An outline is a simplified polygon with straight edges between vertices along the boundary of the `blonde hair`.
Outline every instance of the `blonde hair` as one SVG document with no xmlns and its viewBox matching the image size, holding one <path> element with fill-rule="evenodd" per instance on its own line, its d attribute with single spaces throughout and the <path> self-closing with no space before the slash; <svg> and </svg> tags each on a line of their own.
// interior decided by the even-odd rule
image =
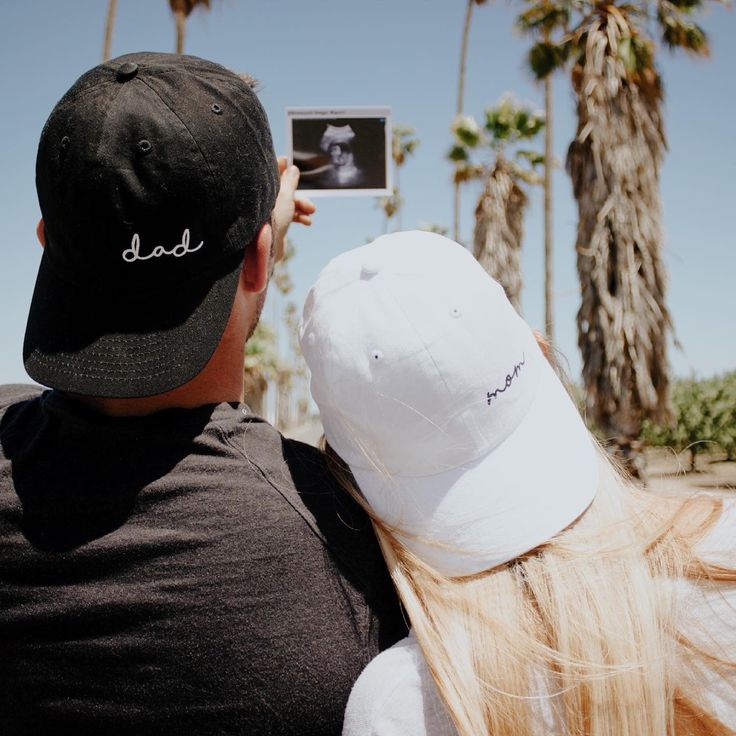
<svg viewBox="0 0 736 736">
<path fill-rule="evenodd" d="M 577 736 L 697 736 L 733 734 L 713 713 L 707 697 L 710 680 L 733 672 L 734 663 L 709 652 L 688 638 L 682 628 L 681 587 L 688 579 L 707 589 L 723 581 L 736 582 L 736 569 L 701 559 L 695 547 L 721 516 L 722 503 L 718 498 L 701 496 L 682 499 L 655 497 L 628 483 L 601 451 L 601 482 L 594 502 L 578 520 L 545 544 L 503 566 L 469 577 L 451 578 L 438 574 L 403 546 L 392 529 L 375 516 L 359 492 L 342 460 L 326 445 L 329 464 L 341 485 L 359 500 L 371 516 L 388 567 L 442 699 L 461 736 L 524 736 L 537 733 L 562 733 Z M 736 645 L 736 626 L 731 629 L 731 653 Z M 722 631 L 707 632 L 716 640 L 724 635 Z"/>
</svg>

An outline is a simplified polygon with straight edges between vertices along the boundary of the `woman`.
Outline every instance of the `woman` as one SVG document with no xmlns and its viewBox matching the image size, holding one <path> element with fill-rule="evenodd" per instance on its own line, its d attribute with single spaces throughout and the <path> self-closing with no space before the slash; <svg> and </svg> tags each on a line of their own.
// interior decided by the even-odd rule
<svg viewBox="0 0 736 736">
<path fill-rule="evenodd" d="M 576 734 L 644 736 L 663 734 L 730 734 L 736 726 L 736 559 L 734 551 L 735 510 L 714 498 L 669 499 L 653 497 L 630 486 L 596 447 L 569 397 L 527 327 L 508 302 L 502 290 L 463 248 L 433 233 L 397 233 L 336 257 L 323 271 L 304 304 L 301 342 L 336 472 L 371 512 L 389 569 L 411 621 L 412 635 L 372 661 L 353 687 L 343 733 L 352 734 Z"/>
</svg>

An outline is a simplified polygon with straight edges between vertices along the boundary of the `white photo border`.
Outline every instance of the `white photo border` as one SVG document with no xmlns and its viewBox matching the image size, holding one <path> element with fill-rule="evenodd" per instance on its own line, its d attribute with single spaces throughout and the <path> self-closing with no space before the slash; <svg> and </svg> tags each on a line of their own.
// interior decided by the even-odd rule
<svg viewBox="0 0 736 736">
<path fill-rule="evenodd" d="M 331 119 L 352 118 L 385 118 L 385 175 L 386 186 L 382 188 L 298 189 L 300 193 L 312 198 L 330 196 L 340 197 L 349 196 L 367 196 L 374 197 L 391 196 L 393 191 L 392 130 L 391 106 L 332 106 L 328 107 L 286 107 L 286 129 L 287 155 L 289 164 L 293 164 L 293 135 L 292 120 L 316 120 L 323 119 L 328 123 Z"/>
</svg>

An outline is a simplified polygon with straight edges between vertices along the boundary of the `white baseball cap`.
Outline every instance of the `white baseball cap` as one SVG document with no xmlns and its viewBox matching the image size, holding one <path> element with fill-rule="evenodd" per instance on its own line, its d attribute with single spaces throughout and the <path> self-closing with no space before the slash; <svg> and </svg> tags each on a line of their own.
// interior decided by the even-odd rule
<svg viewBox="0 0 736 736">
<path fill-rule="evenodd" d="M 540 349 L 531 330 L 511 306 L 503 290 L 462 246 L 433 233 L 415 231 L 390 234 L 335 258 L 325 267 L 307 296 L 300 329 L 300 344 L 311 374 L 311 391 L 320 411 L 327 441 L 349 466 L 360 489 L 377 515 L 398 530 L 398 538 L 416 555 L 444 575 L 455 576 L 472 574 L 505 563 L 545 542 L 576 519 L 592 501 L 598 486 L 598 457 L 595 445 L 568 393 Z"/>
</svg>

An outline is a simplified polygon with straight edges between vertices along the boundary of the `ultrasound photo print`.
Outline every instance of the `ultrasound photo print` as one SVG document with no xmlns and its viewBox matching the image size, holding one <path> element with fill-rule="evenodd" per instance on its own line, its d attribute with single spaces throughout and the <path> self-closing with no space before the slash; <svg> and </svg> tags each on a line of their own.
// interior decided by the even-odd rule
<svg viewBox="0 0 736 736">
<path fill-rule="evenodd" d="M 391 132 L 389 108 L 289 108 L 287 112 L 287 126 L 291 159 L 301 170 L 299 190 L 308 190 L 312 195 L 362 195 L 377 196 L 390 194 L 390 142 Z"/>
</svg>

